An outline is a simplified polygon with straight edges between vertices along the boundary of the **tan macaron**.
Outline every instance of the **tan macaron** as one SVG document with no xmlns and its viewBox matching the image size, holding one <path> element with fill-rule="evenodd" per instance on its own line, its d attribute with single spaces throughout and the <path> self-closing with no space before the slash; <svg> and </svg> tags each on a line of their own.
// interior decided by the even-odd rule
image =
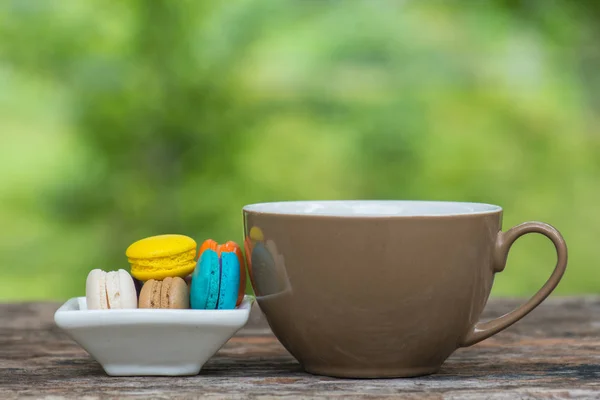
<svg viewBox="0 0 600 400">
<path fill-rule="evenodd" d="M 189 309 L 189 291 L 188 286 L 182 278 L 178 277 L 168 277 L 161 281 L 152 279 L 144 283 L 139 298 L 139 308 L 168 309 Z"/>
</svg>

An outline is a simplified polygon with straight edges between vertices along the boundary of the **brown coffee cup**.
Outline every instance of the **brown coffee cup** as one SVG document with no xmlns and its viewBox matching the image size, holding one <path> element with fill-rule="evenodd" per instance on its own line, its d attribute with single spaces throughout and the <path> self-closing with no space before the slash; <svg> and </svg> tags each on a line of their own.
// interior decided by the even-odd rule
<svg viewBox="0 0 600 400">
<path fill-rule="evenodd" d="M 555 288 L 563 275 L 567 262 L 567 247 L 560 233 L 549 225 L 538 222 L 526 222 L 505 232 L 501 232 L 502 210 L 499 206 L 475 203 L 402 201 L 316 201 L 250 204 L 243 209 L 246 253 L 251 280 L 259 305 L 275 335 L 307 372 L 328 376 L 361 378 L 418 376 L 435 373 L 446 359 L 458 348 L 473 345 L 501 331 L 519 320 L 541 303 Z M 557 252 L 557 264 L 548 281 L 530 300 L 512 312 L 489 322 L 478 322 L 491 290 L 495 273 L 504 269 L 509 249 L 517 238 L 531 232 L 541 233 L 553 242 Z"/>
</svg>

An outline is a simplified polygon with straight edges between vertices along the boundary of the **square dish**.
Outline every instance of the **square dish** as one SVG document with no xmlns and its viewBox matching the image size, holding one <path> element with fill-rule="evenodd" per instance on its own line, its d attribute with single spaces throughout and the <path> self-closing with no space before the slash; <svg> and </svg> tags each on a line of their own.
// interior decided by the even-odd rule
<svg viewBox="0 0 600 400">
<path fill-rule="evenodd" d="M 233 310 L 207 310 L 137 309 L 87 310 L 85 297 L 72 298 L 59 308 L 54 315 L 55 323 L 94 358 L 99 362 L 107 374 L 113 376 L 132 376 L 155 375 L 169 376 L 198 374 L 203 365 L 239 330 L 247 323 L 253 300 L 252 296 L 246 296 L 239 307 Z"/>
</svg>

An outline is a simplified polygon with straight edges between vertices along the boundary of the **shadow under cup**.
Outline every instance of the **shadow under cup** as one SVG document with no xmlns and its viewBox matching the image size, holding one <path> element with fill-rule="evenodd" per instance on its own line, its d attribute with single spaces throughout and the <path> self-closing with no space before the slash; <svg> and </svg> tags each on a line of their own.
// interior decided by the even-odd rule
<svg viewBox="0 0 600 400">
<path fill-rule="evenodd" d="M 436 372 L 451 353 L 460 347 L 474 344 L 504 329 L 520 319 L 544 300 L 557 285 L 566 267 L 567 251 L 562 236 L 548 224 L 529 222 L 501 232 L 502 208 L 493 205 L 474 203 L 393 201 L 315 201 L 254 204 L 244 207 L 245 248 L 251 280 L 259 305 L 277 338 L 300 363 L 307 372 L 329 376 L 362 378 L 419 376 Z M 495 273 L 503 270 L 509 248 L 518 237 L 529 232 L 542 233 L 554 242 L 557 252 L 557 264 L 550 278 L 538 293 L 518 309 L 498 319 L 484 323 L 478 321 L 490 293 Z"/>
</svg>

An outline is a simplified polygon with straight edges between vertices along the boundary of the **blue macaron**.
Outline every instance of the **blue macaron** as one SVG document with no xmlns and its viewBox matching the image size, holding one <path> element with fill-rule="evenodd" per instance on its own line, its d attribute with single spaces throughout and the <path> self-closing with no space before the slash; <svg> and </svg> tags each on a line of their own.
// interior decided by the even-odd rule
<svg viewBox="0 0 600 400">
<path fill-rule="evenodd" d="M 224 252 L 219 255 L 217 252 L 211 249 L 206 249 L 201 255 L 196 267 L 192 275 L 190 291 L 190 304 L 192 309 L 205 309 L 209 310 L 220 309 L 235 309 L 240 287 L 240 265 L 236 253 Z"/>
<path fill-rule="evenodd" d="M 234 309 L 237 301 L 240 283 L 240 267 L 237 255 L 234 253 L 227 252 L 221 254 L 221 274 L 219 296 L 217 308 L 220 309 Z"/>
<path fill-rule="evenodd" d="M 218 298 L 218 283 L 220 279 L 219 274 L 220 276 L 219 258 L 216 252 L 212 250 L 205 250 L 202 254 L 192 275 L 192 279 L 190 289 L 190 305 L 192 309 L 208 309 L 209 299 L 212 299 L 211 304 L 214 304 Z"/>
</svg>

